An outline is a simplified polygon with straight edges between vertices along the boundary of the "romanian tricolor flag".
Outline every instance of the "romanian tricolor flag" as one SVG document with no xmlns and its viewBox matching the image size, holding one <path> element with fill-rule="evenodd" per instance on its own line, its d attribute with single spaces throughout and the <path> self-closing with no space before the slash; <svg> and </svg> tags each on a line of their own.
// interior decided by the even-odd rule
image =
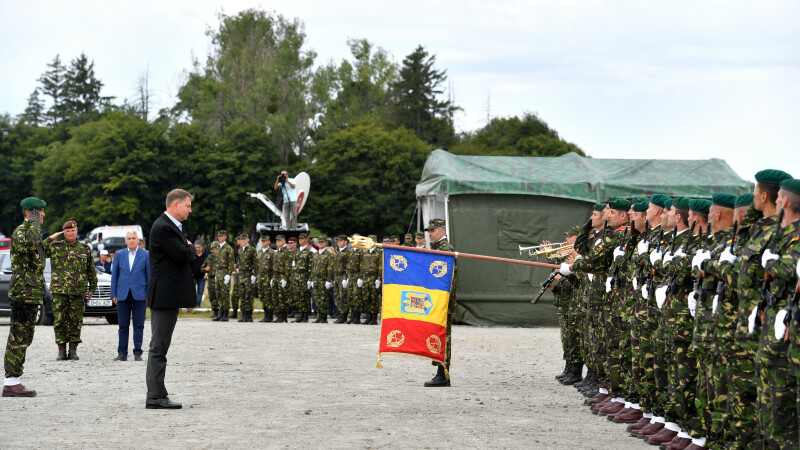
<svg viewBox="0 0 800 450">
<path fill-rule="evenodd" d="M 398 353 L 430 359 L 444 363 L 446 339 L 446 325 L 450 290 L 453 276 L 454 256 L 384 248 L 382 317 L 378 364 L 381 368 L 380 356 L 389 353 Z"/>
</svg>

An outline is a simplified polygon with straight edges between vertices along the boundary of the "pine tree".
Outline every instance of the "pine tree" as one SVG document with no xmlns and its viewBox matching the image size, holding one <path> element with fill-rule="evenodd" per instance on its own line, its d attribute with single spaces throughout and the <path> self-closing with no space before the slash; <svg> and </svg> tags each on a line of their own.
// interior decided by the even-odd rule
<svg viewBox="0 0 800 450">
<path fill-rule="evenodd" d="M 94 66 L 94 62 L 88 60 L 87 56 L 82 52 L 78 58 L 72 60 L 70 67 L 66 74 L 66 99 L 65 97 L 66 110 L 72 115 L 80 115 L 90 111 L 99 110 L 103 98 L 99 95 L 104 84 L 95 77 Z"/>
<path fill-rule="evenodd" d="M 23 117 L 25 121 L 37 127 L 43 124 L 45 120 L 45 104 L 44 100 L 40 98 L 40 90 L 37 86 L 28 98 L 28 104 L 23 114 Z"/>
<path fill-rule="evenodd" d="M 50 70 L 46 71 L 39 79 L 41 86 L 41 92 L 52 100 L 50 107 L 45 115 L 49 124 L 55 124 L 60 122 L 66 117 L 65 100 L 67 95 L 66 90 L 66 67 L 61 63 L 60 56 L 57 54 L 51 63 L 46 65 Z"/>
</svg>

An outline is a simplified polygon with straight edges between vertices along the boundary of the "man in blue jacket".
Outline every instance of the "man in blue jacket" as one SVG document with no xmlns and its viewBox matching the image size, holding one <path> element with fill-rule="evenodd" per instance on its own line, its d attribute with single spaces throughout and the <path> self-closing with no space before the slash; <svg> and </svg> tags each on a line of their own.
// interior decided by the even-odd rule
<svg viewBox="0 0 800 450">
<path fill-rule="evenodd" d="M 138 246 L 139 240 L 137 232 L 128 232 L 125 238 L 127 248 L 117 252 L 112 264 L 111 275 L 111 296 L 118 310 L 119 324 L 119 340 L 117 361 L 127 361 L 130 322 L 132 316 L 133 326 L 134 357 L 136 361 L 142 361 L 142 352 L 143 333 L 146 311 L 146 301 L 147 286 L 150 276 L 149 252 Z"/>
</svg>

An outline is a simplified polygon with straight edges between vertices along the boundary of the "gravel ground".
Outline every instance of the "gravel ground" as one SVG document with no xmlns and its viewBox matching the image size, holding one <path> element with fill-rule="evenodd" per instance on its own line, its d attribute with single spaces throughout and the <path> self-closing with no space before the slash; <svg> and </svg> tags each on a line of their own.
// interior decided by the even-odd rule
<svg viewBox="0 0 800 450">
<path fill-rule="evenodd" d="M 145 362 L 114 362 L 118 329 L 101 318 L 85 318 L 82 344 L 79 348 L 80 361 L 57 362 L 52 327 L 39 326 L 28 354 L 23 384 L 39 392 L 36 398 L 0 398 L 0 448 L 241 448 L 250 447 L 335 448 L 649 448 L 644 442 L 627 436 L 622 425 L 591 414 L 575 389 L 559 385 L 552 377 L 563 369 L 557 328 L 490 328 L 455 326 L 453 332 L 452 388 L 422 388 L 422 384 L 436 372 L 428 361 L 390 356 L 382 357 L 383 369 L 375 369 L 380 328 L 373 326 L 310 324 L 216 323 L 201 319 L 180 319 L 173 338 L 166 379 L 171 399 L 184 403 L 182 411 L 145 410 Z M 9 328 L 7 317 L 0 319 L 0 342 L 6 342 Z M 149 320 L 145 327 L 145 347 L 149 341 Z"/>
</svg>

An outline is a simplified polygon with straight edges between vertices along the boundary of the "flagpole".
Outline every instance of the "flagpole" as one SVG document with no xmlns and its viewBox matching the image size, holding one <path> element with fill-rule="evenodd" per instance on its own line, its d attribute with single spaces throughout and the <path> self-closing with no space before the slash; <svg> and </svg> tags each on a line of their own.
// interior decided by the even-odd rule
<svg viewBox="0 0 800 450">
<path fill-rule="evenodd" d="M 514 259 L 497 257 L 458 252 L 451 252 L 435 250 L 423 248 L 410 247 L 388 244 L 374 243 L 375 246 L 384 248 L 425 253 L 437 254 L 449 256 L 460 257 L 471 259 L 483 260 L 497 262 L 524 265 L 554 269 L 559 269 L 561 265 L 518 260 Z"/>
</svg>

